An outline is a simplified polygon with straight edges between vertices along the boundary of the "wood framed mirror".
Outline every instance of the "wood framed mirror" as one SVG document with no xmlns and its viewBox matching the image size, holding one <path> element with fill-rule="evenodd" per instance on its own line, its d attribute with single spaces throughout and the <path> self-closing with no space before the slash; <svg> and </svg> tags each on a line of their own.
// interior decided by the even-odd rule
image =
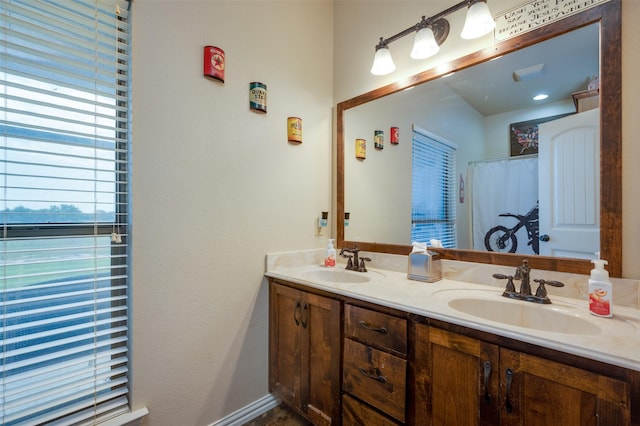
<svg viewBox="0 0 640 426">
<path fill-rule="evenodd" d="M 345 240 L 344 218 L 345 206 L 345 131 L 344 112 L 349 109 L 481 63 L 592 24 L 599 24 L 600 32 L 600 183 L 600 251 L 602 259 L 607 259 L 611 277 L 622 277 L 622 181 L 621 162 L 622 156 L 621 123 L 622 119 L 621 86 L 621 0 L 611 0 L 581 12 L 452 61 L 402 80 L 379 88 L 337 104 L 336 199 L 336 242 L 338 247 L 353 247 L 356 243 L 361 250 L 406 255 L 411 251 L 411 245 L 391 244 L 381 242 L 353 241 Z M 457 249 L 433 249 L 440 253 L 443 259 L 516 266 L 521 263 L 524 255 Z M 532 268 L 585 274 L 593 267 L 589 260 L 569 258 L 537 256 L 527 256 Z"/>
</svg>

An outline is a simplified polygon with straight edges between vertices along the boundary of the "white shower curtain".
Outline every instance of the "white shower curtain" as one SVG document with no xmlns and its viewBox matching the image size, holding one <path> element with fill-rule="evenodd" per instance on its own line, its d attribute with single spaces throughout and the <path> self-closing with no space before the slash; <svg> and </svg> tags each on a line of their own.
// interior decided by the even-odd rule
<svg viewBox="0 0 640 426">
<path fill-rule="evenodd" d="M 509 213 L 525 216 L 535 207 L 537 212 L 538 190 L 538 161 L 537 156 L 526 156 L 497 160 L 469 163 L 469 182 L 471 187 L 473 247 L 477 250 L 487 250 L 485 243 L 485 238 L 489 232 L 497 226 L 503 226 L 508 229 L 513 229 L 520 221 L 515 217 L 501 217 L 500 214 Z M 534 250 L 527 232 L 526 227 L 522 226 L 515 234 L 517 248 L 516 253 L 534 254 Z M 509 248 L 502 250 L 494 250 L 508 252 Z M 537 215 L 535 225 L 537 229 Z"/>
</svg>

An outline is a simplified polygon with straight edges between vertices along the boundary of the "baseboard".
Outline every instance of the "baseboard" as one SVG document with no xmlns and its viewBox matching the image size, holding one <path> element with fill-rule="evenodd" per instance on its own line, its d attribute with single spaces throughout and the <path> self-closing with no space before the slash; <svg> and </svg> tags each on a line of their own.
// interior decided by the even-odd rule
<svg viewBox="0 0 640 426">
<path fill-rule="evenodd" d="M 280 399 L 271 394 L 268 394 L 258 400 L 240 409 L 213 423 L 209 426 L 240 426 L 250 421 L 273 408 L 277 407 L 280 403 Z"/>
</svg>

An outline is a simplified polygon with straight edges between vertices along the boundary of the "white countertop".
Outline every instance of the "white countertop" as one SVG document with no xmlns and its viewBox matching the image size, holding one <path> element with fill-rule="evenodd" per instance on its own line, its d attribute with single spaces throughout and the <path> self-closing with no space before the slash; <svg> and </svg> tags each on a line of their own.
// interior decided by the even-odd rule
<svg viewBox="0 0 640 426">
<path fill-rule="evenodd" d="M 586 301 L 557 296 L 548 291 L 553 304 L 546 305 L 510 299 L 502 297 L 502 288 L 444 279 L 435 283 L 428 283 L 406 279 L 406 274 L 394 271 L 371 269 L 366 273 L 346 271 L 351 274 L 363 274 L 371 279 L 363 283 L 351 283 L 320 281 L 313 275 L 313 271 L 329 269 L 319 265 L 305 265 L 303 266 L 275 268 L 266 272 L 266 276 L 276 278 L 354 298 L 392 308 L 526 342 L 634 370 L 640 371 L 640 310 L 616 305 L 613 310 L 614 318 L 600 318 L 589 313 Z M 488 320 L 453 309 L 448 303 L 452 300 L 466 297 L 494 300 L 499 303 L 520 304 L 530 305 L 539 312 L 541 329 L 516 326 L 497 321 Z M 590 332 L 585 326 L 584 334 L 551 331 L 561 326 L 562 317 L 575 322 L 588 321 Z M 555 319 L 551 322 L 545 320 L 545 314 L 548 310 L 547 316 Z M 343 269 L 344 265 L 338 264 L 335 269 Z M 556 317 L 555 313 L 565 314 Z"/>
</svg>

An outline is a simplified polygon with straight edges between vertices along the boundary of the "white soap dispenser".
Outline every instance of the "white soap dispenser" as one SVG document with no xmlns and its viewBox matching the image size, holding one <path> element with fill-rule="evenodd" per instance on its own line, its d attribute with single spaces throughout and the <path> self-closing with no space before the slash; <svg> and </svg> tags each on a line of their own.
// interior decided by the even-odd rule
<svg viewBox="0 0 640 426">
<path fill-rule="evenodd" d="M 613 316 L 612 307 L 613 309 L 612 285 L 609 279 L 609 274 L 604 267 L 608 262 L 599 258 L 599 252 L 597 252 L 598 259 L 590 261 L 595 265 L 591 272 L 590 278 L 588 282 L 589 286 L 589 309 L 590 313 L 597 316 L 609 318 Z"/>
<path fill-rule="evenodd" d="M 335 267 L 336 263 L 336 251 L 333 245 L 333 239 L 328 239 L 328 241 L 324 263 L 325 267 Z"/>
</svg>

